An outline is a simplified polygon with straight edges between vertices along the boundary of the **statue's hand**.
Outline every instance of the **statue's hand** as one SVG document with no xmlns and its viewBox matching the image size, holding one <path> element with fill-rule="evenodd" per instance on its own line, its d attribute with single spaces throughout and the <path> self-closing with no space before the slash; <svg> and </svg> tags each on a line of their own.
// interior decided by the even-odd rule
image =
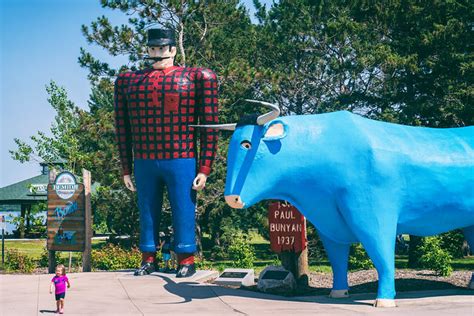
<svg viewBox="0 0 474 316">
<path fill-rule="evenodd" d="M 125 184 L 126 187 L 131 191 L 136 191 L 135 187 L 130 176 L 131 175 L 125 175 L 123 178 L 123 180 Z"/>
<path fill-rule="evenodd" d="M 194 180 L 193 183 L 193 189 L 198 191 L 202 190 L 205 186 L 207 179 L 207 175 L 206 175 L 202 173 L 198 173 L 198 174 Z"/>
</svg>

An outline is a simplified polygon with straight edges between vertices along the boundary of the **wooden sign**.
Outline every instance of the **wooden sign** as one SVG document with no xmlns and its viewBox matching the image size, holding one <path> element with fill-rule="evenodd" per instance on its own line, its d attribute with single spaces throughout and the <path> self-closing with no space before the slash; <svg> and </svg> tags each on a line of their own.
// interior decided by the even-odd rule
<svg viewBox="0 0 474 316">
<path fill-rule="evenodd" d="M 271 247 L 271 250 L 277 253 L 280 253 L 284 251 L 292 251 L 298 253 L 303 251 L 306 247 L 306 228 L 304 216 L 293 206 L 287 203 L 276 202 L 271 204 L 270 203 L 268 215 Z"/>
<path fill-rule="evenodd" d="M 55 184 L 48 184 L 48 203 L 47 226 L 47 249 L 51 251 L 74 251 L 83 252 L 85 249 L 85 232 L 86 228 L 85 211 L 85 193 L 83 184 L 77 184 L 75 177 L 70 172 L 62 172 L 56 178 Z"/>
</svg>

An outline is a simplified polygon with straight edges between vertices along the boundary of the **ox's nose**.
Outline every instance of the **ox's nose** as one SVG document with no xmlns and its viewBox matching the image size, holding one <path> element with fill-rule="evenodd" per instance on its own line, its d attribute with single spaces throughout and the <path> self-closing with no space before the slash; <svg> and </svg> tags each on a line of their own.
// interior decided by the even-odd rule
<svg viewBox="0 0 474 316">
<path fill-rule="evenodd" d="M 230 207 L 240 209 L 244 208 L 245 205 L 242 201 L 239 195 L 226 195 L 225 198 L 226 202 Z"/>
</svg>

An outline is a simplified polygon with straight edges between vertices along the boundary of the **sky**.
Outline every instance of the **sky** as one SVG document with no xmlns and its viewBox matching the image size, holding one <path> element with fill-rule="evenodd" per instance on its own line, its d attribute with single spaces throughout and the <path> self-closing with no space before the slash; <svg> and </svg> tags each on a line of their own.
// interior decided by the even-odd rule
<svg viewBox="0 0 474 316">
<path fill-rule="evenodd" d="M 46 85 L 53 79 L 58 85 L 65 87 L 70 100 L 82 108 L 87 108 L 87 102 L 90 92 L 90 87 L 87 77 L 87 70 L 80 67 L 77 61 L 81 46 L 99 59 L 108 63 L 113 67 L 126 63 L 126 57 L 113 57 L 99 47 L 88 44 L 81 32 L 81 25 L 88 25 L 102 15 L 106 15 L 114 26 L 127 23 L 127 16 L 119 11 L 101 8 L 100 0 L 0 0 L 0 7 L 0 153 L 0 188 L 40 174 L 39 162 L 33 161 L 22 164 L 12 159 L 9 150 L 17 149 L 14 138 L 26 141 L 38 131 L 49 132 L 55 113 L 47 101 Z M 244 0 L 243 2 L 253 13 L 252 0 Z M 267 0 L 262 3 L 272 4 L 273 0 Z"/>
</svg>

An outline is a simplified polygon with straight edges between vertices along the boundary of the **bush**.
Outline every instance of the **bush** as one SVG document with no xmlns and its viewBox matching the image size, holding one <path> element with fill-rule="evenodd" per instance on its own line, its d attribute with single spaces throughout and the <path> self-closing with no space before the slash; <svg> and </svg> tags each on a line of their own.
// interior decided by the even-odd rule
<svg viewBox="0 0 474 316">
<path fill-rule="evenodd" d="M 452 258 L 461 258 L 464 256 L 463 245 L 465 239 L 463 234 L 461 230 L 455 230 L 440 235 L 440 239 L 441 247 L 445 250 L 450 254 Z"/>
<path fill-rule="evenodd" d="M 312 264 L 319 263 L 320 261 L 327 260 L 327 255 L 322 242 L 317 232 L 317 231 L 311 223 L 307 223 L 308 254 L 308 258 L 311 265 Z"/>
<path fill-rule="evenodd" d="M 31 257 L 22 253 L 15 249 L 6 250 L 5 263 L 5 269 L 9 271 L 19 272 L 26 273 L 31 273 L 36 267 L 35 260 Z"/>
<path fill-rule="evenodd" d="M 222 260 L 226 258 L 227 256 L 227 254 L 224 248 L 224 247 L 216 245 L 212 247 L 210 253 L 211 251 L 211 258 L 215 260 Z"/>
<path fill-rule="evenodd" d="M 373 264 L 371 260 L 368 256 L 365 250 L 362 245 L 359 243 L 351 246 L 349 261 L 349 269 L 354 270 L 366 270 L 374 268 Z"/>
<path fill-rule="evenodd" d="M 202 258 L 196 257 L 195 265 L 197 270 L 213 270 L 213 264 L 212 262 L 207 260 L 203 257 Z"/>
<path fill-rule="evenodd" d="M 48 267 L 48 261 L 49 253 L 47 249 L 43 249 L 43 251 L 38 262 L 39 267 Z M 61 264 L 65 264 L 62 259 L 61 260 L 60 254 L 57 250 L 55 253 L 56 265 Z"/>
<path fill-rule="evenodd" d="M 110 270 L 127 269 L 139 267 L 141 262 L 141 253 L 138 249 L 134 248 L 127 250 L 112 244 L 108 244 L 100 250 L 92 250 L 92 259 L 91 261 L 93 269 L 104 270 Z"/>
<path fill-rule="evenodd" d="M 249 243 L 246 235 L 240 231 L 236 231 L 234 234 L 229 246 L 229 256 L 235 266 L 239 268 L 252 268 L 255 260 L 256 260 L 255 252 L 253 248 Z"/>
<path fill-rule="evenodd" d="M 420 254 L 421 254 L 418 261 L 421 268 L 433 270 L 439 275 L 444 276 L 449 276 L 453 270 L 451 264 L 452 257 L 448 251 L 442 249 L 441 244 L 441 238 L 433 236 L 424 238 L 422 243 L 418 249 Z"/>
</svg>

